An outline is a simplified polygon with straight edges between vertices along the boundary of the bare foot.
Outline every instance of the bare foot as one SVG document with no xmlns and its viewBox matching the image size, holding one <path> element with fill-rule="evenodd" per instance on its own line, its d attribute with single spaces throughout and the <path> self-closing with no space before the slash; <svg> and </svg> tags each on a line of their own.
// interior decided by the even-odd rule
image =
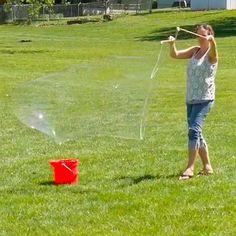
<svg viewBox="0 0 236 236">
<path fill-rule="evenodd" d="M 205 168 L 201 170 L 198 174 L 199 175 L 212 175 L 213 173 L 213 169 L 212 168 L 210 169 L 205 169 Z"/>
<path fill-rule="evenodd" d="M 187 168 L 179 178 L 179 180 L 187 180 L 193 177 L 194 175 L 193 170 L 192 170 L 188 168 L 188 170 Z"/>
</svg>

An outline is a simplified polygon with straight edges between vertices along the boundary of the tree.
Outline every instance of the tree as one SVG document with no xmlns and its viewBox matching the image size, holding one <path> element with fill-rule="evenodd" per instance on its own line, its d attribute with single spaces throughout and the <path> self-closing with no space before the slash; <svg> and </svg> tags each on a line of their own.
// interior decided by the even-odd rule
<svg viewBox="0 0 236 236">
<path fill-rule="evenodd" d="M 31 21 L 39 16 L 40 12 L 40 10 L 42 7 L 46 7 L 46 9 L 50 12 L 52 12 L 52 7 L 54 4 L 55 0 L 7 0 L 5 4 L 5 8 L 7 11 L 11 11 L 13 5 L 20 5 L 27 4 L 29 5 L 28 9 L 28 13 L 29 17 L 28 20 Z"/>
</svg>

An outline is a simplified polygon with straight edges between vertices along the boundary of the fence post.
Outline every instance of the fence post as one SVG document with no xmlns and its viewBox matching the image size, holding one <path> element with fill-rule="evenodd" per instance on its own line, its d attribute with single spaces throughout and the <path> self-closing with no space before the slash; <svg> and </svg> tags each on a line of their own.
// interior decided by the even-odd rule
<svg viewBox="0 0 236 236">
<path fill-rule="evenodd" d="M 136 7 L 136 14 L 139 12 L 141 12 L 141 1 L 139 0 L 137 0 Z"/>
<path fill-rule="evenodd" d="M 107 14 L 108 7 L 109 1 L 110 0 L 105 0 L 105 17 Z"/>
<path fill-rule="evenodd" d="M 82 3 L 77 1 L 77 16 L 80 16 L 80 9 L 81 5 L 80 7 L 81 4 Z"/>
<path fill-rule="evenodd" d="M 15 13 L 14 15 L 15 9 L 15 5 L 13 5 L 12 8 L 12 19 L 13 23 L 15 20 L 15 15 L 14 17 Z"/>
<path fill-rule="evenodd" d="M 79 5 L 78 0 L 77 1 L 77 18 L 79 15 Z"/>
<path fill-rule="evenodd" d="M 149 12 L 151 15 L 152 11 L 152 0 L 150 0 L 149 3 Z"/>
</svg>

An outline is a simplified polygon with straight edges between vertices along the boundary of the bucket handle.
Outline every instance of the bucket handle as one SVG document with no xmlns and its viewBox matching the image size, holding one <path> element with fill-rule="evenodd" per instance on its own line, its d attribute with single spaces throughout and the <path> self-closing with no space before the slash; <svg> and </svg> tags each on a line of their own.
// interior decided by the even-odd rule
<svg viewBox="0 0 236 236">
<path fill-rule="evenodd" d="M 65 163 L 62 163 L 62 167 L 63 166 L 68 170 L 74 174 L 75 174 L 73 170 L 68 167 Z"/>
</svg>

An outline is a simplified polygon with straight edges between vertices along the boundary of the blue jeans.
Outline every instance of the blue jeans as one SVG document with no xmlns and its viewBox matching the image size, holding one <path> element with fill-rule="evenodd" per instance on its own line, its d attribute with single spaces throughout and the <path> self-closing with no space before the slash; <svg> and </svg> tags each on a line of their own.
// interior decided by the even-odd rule
<svg viewBox="0 0 236 236">
<path fill-rule="evenodd" d="M 187 111 L 188 131 L 188 144 L 190 149 L 196 149 L 194 150 L 204 147 L 206 149 L 207 145 L 202 133 L 202 129 L 205 119 L 207 115 L 210 111 L 214 103 L 214 101 L 208 101 L 204 102 L 195 104 L 188 104 L 187 102 Z"/>
</svg>

